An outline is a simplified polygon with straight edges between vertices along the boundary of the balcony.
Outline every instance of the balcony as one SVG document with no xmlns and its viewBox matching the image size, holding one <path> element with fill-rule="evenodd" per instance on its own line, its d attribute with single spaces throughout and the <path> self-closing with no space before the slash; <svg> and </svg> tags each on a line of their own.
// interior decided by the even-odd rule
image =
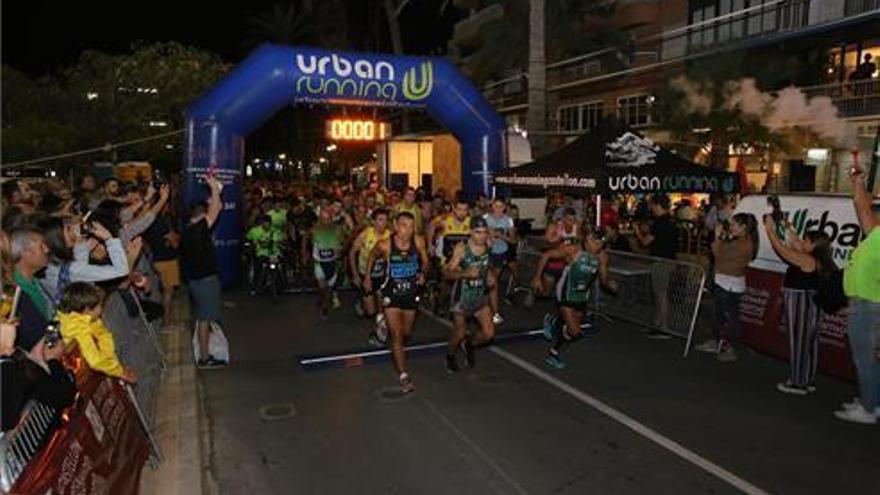
<svg viewBox="0 0 880 495">
<path fill-rule="evenodd" d="M 837 108 L 841 117 L 846 118 L 874 116 L 880 115 L 880 80 L 872 79 L 843 83 L 835 83 L 801 88 L 802 92 L 809 98 L 823 96 L 829 97 Z"/>
<path fill-rule="evenodd" d="M 628 56 L 612 47 L 547 65 L 547 91 L 552 92 L 630 75 L 651 73 L 662 77 L 663 68 L 675 69 L 678 64 L 704 56 L 715 56 L 726 51 L 773 42 L 782 36 L 806 36 L 815 29 L 845 29 L 848 21 L 861 17 L 860 22 L 867 22 L 880 15 L 880 0 L 845 0 L 834 2 L 823 2 L 816 0 L 768 0 L 763 4 L 721 15 L 705 12 L 695 16 L 695 21 L 689 25 L 636 40 L 637 51 Z M 839 85 L 815 87 L 813 91 L 828 91 L 844 116 L 870 115 L 877 114 L 875 96 L 880 90 L 869 84 Z M 487 85 L 484 89 L 487 98 L 503 111 L 522 108 L 527 102 L 527 79 L 523 74 Z M 698 20 L 705 13 L 712 14 L 707 20 Z M 863 85 L 866 92 L 855 94 Z"/>
</svg>

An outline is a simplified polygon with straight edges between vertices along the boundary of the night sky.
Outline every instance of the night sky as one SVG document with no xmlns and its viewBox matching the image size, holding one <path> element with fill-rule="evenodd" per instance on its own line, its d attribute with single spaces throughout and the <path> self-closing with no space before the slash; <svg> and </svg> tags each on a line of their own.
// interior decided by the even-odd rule
<svg viewBox="0 0 880 495">
<path fill-rule="evenodd" d="M 37 0 L 13 0 L 2 3 L 2 62 L 37 76 L 75 63 L 83 49 L 96 49 L 113 53 L 125 52 L 133 41 L 178 41 L 215 52 L 229 62 L 239 62 L 248 53 L 242 46 L 246 36 L 248 18 L 271 8 L 273 1 L 253 0 L 230 3 L 179 0 L 172 2 L 163 0 L 99 2 L 80 2 Z M 401 17 L 405 52 L 412 54 L 427 54 L 445 46 L 455 21 L 463 14 L 450 5 L 441 18 L 437 16 L 443 0 L 411 0 Z M 367 19 L 382 4 L 381 0 L 346 0 L 350 19 Z M 366 36 L 369 26 L 353 22 L 352 37 L 360 39 Z M 382 23 L 383 36 L 387 36 L 386 23 Z"/>
</svg>

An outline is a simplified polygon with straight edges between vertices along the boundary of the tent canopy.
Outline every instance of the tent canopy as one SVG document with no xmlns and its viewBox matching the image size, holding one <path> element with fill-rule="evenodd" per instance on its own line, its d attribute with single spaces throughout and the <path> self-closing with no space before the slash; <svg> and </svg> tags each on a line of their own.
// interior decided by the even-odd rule
<svg viewBox="0 0 880 495">
<path fill-rule="evenodd" d="M 738 174 L 713 169 L 693 163 L 657 145 L 634 131 L 613 132 L 597 131 L 579 137 L 561 149 L 532 162 L 495 173 L 494 185 L 518 188 L 559 189 L 594 194 L 604 194 L 665 192 L 733 194 L 739 191 Z"/>
</svg>

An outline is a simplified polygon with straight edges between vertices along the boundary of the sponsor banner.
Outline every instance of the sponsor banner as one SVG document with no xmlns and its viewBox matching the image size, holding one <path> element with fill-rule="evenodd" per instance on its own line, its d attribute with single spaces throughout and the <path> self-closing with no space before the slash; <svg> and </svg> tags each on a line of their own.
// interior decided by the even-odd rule
<svg viewBox="0 0 880 495">
<path fill-rule="evenodd" d="M 584 178 L 572 177 L 566 176 L 548 176 L 544 177 L 528 176 L 498 176 L 493 179 L 496 184 L 507 185 L 535 186 L 538 187 L 561 187 L 587 189 L 594 189 L 598 183 L 595 178 Z"/>
<path fill-rule="evenodd" d="M 864 236 L 857 219 L 851 198 L 845 197 L 784 195 L 779 196 L 781 210 L 801 238 L 806 231 L 821 230 L 831 238 L 833 258 L 839 267 L 844 268 L 853 252 Z M 742 198 L 735 212 L 754 214 L 759 223 L 759 252 L 751 267 L 782 273 L 786 271 L 786 264 L 777 256 L 768 239 L 763 224 L 763 215 L 770 212 L 765 194 Z"/>
<path fill-rule="evenodd" d="M 337 101 L 341 102 L 381 104 L 423 106 L 424 100 L 430 96 L 434 87 L 434 69 L 432 61 L 407 58 L 384 58 L 380 56 L 320 52 L 316 53 L 302 52 L 295 55 L 294 98 L 295 102 L 323 103 Z"/>
<path fill-rule="evenodd" d="M 33 458 L 11 489 L 11 494 L 60 495 L 101 495 L 137 493 L 142 468 L 149 452 L 148 440 L 139 422 L 137 413 L 126 392 L 118 380 L 86 370 L 81 370 L 77 380 L 79 395 L 77 402 L 68 413 L 69 420 L 55 432 L 39 455 Z"/>
<path fill-rule="evenodd" d="M 637 192 L 644 193 L 685 191 L 695 193 L 707 193 L 732 194 L 738 185 L 736 176 L 716 177 L 712 176 L 689 174 L 682 174 L 671 172 L 664 172 L 660 175 L 645 174 L 637 171 L 633 173 L 629 173 L 622 175 L 608 175 L 607 180 L 608 190 L 612 192 Z"/>
<path fill-rule="evenodd" d="M 789 357 L 789 349 L 788 336 L 785 327 L 785 320 L 781 290 L 783 281 L 783 275 L 773 271 L 750 268 L 747 271 L 747 291 L 741 300 L 740 314 L 745 342 L 752 347 L 766 353 L 786 359 Z M 819 352 L 818 367 L 824 373 L 850 380 L 855 380 L 855 370 L 851 360 L 847 334 L 847 309 L 831 316 L 821 313 L 819 325 Z"/>
</svg>

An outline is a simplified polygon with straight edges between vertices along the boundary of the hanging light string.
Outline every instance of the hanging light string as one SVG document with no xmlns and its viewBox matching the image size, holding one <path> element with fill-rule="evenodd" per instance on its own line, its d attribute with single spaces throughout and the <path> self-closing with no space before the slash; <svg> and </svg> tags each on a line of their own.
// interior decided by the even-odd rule
<svg viewBox="0 0 880 495">
<path fill-rule="evenodd" d="M 0 163 L 0 167 L 5 168 L 11 168 L 78 156 L 101 152 L 106 152 L 146 142 L 163 139 L 175 135 L 182 134 L 185 129 L 179 129 L 147 137 L 116 143 L 109 143 L 102 146 L 85 149 L 77 151 L 44 157 L 31 159 L 10 163 Z"/>
</svg>

